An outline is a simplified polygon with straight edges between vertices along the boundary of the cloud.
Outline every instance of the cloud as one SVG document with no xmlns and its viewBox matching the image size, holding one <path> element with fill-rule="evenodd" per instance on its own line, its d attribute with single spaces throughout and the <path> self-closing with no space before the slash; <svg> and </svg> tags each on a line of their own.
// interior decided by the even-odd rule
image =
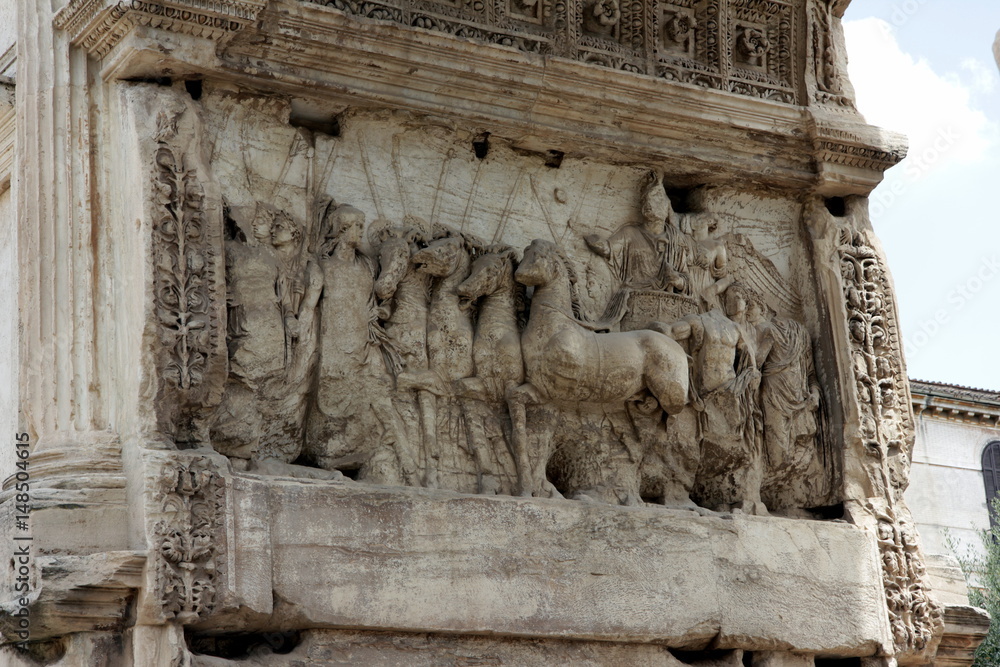
<svg viewBox="0 0 1000 667">
<path fill-rule="evenodd" d="M 997 70 L 991 62 L 988 66 L 978 59 L 972 57 L 964 59 L 961 63 L 961 68 L 968 73 L 976 92 L 985 93 L 993 92 L 996 88 L 998 80 L 998 74 Z"/>
<path fill-rule="evenodd" d="M 844 22 L 849 59 L 849 74 L 855 89 L 859 109 L 870 124 L 907 134 L 910 146 L 909 159 L 905 162 L 911 181 L 921 180 L 931 173 L 955 164 L 969 165 L 985 160 L 1000 143 L 1000 129 L 972 104 L 973 93 L 984 92 L 984 86 L 994 86 L 997 78 L 992 74 L 987 78 L 984 66 L 972 58 L 963 63 L 963 70 L 969 72 L 972 86 L 966 85 L 957 73 L 938 74 L 924 58 L 916 58 L 902 49 L 897 40 L 895 30 L 888 22 L 874 17 Z"/>
</svg>

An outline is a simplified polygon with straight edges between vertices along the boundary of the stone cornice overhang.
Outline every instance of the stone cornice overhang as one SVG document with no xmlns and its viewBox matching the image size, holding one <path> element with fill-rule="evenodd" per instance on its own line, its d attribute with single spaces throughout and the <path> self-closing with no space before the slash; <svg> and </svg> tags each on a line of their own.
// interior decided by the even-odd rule
<svg viewBox="0 0 1000 667">
<path fill-rule="evenodd" d="M 919 381 L 910 379 L 910 386 L 914 411 L 917 416 L 924 415 L 941 419 L 955 420 L 986 427 L 1000 427 L 1000 393 L 990 391 L 944 384 Z"/>
<path fill-rule="evenodd" d="M 201 77 L 336 105 L 393 108 L 452 119 L 510 139 L 518 147 L 627 162 L 663 163 L 676 185 L 731 183 L 818 192 L 827 195 L 867 194 L 881 181 L 882 173 L 905 157 L 905 139 L 867 125 L 853 109 L 819 105 L 799 106 L 718 91 L 551 56 L 521 52 L 513 48 L 346 15 L 325 6 L 288 0 L 265 6 L 263 0 L 173 0 L 169 2 L 76 0 L 57 15 L 56 24 L 100 62 L 104 78 Z"/>
</svg>

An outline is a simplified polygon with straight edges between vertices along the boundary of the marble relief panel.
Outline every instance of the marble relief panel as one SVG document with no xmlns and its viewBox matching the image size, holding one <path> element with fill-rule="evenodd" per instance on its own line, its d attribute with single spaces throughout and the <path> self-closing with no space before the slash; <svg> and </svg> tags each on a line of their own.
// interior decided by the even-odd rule
<svg viewBox="0 0 1000 667">
<path fill-rule="evenodd" d="M 585 498 L 618 504 L 656 503 L 758 513 L 823 506 L 834 492 L 818 428 L 820 395 L 811 357 L 816 318 L 810 316 L 808 262 L 798 229 L 800 206 L 777 196 L 724 188 L 672 188 L 668 169 L 651 165 L 614 165 L 552 152 L 528 152 L 488 133 L 401 113 L 344 110 L 331 133 L 314 132 L 289 122 L 291 109 L 281 100 L 220 91 L 205 96 L 205 138 L 223 195 L 228 363 L 223 396 L 208 424 L 210 444 L 240 467 L 265 473 L 450 489 L 463 492 Z"/>
</svg>

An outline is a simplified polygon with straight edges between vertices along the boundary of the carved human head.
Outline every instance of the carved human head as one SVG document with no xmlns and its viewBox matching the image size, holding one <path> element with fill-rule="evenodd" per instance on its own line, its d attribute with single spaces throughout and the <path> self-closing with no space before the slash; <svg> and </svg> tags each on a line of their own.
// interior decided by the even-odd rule
<svg viewBox="0 0 1000 667">
<path fill-rule="evenodd" d="M 301 241 L 302 233 L 299 227 L 289 215 L 282 211 L 274 213 L 270 227 L 270 241 L 273 246 L 277 247 L 290 245 L 295 246 Z"/>
<path fill-rule="evenodd" d="M 765 309 L 762 303 L 756 299 L 751 299 L 747 305 L 747 318 L 749 322 L 756 324 L 765 320 Z"/>
<path fill-rule="evenodd" d="M 355 207 L 345 204 L 337 207 L 330 216 L 330 226 L 328 232 L 328 238 L 333 238 L 356 245 L 361 241 L 365 220 L 365 214 Z"/>
<path fill-rule="evenodd" d="M 716 230 L 718 226 L 718 220 L 715 215 L 706 213 L 687 214 L 686 219 L 688 226 L 688 233 L 698 240 L 704 240 L 710 237 Z"/>
<path fill-rule="evenodd" d="M 726 314 L 730 317 L 734 317 L 742 315 L 747 312 L 748 303 L 752 301 L 747 290 L 740 283 L 734 283 L 727 288 L 725 293 L 724 304 Z"/>
<path fill-rule="evenodd" d="M 644 226 L 654 234 L 663 234 L 666 223 L 670 221 L 673 213 L 670 201 L 664 187 L 661 175 L 655 171 L 651 171 L 646 185 L 643 191 L 641 211 Z"/>
<path fill-rule="evenodd" d="M 271 244 L 271 239 L 272 229 L 277 211 L 266 205 L 258 203 L 251 224 L 251 234 L 254 240 L 259 244 Z"/>
</svg>

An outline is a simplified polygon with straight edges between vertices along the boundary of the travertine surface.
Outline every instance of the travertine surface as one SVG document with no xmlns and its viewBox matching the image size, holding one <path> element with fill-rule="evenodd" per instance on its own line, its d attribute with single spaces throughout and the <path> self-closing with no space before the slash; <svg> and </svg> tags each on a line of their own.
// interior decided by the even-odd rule
<svg viewBox="0 0 1000 667">
<path fill-rule="evenodd" d="M 945 617 L 932 592 L 904 502 L 914 429 L 890 277 L 867 216 L 867 194 L 906 151 L 902 139 L 867 126 L 853 106 L 840 25 L 845 0 L 473 1 L 154 0 L 125 3 L 73 0 L 19 12 L 17 26 L 17 238 L 19 257 L 19 428 L 31 442 L 32 548 L 27 598 L 3 592 L 5 641 L 18 640 L 21 609 L 32 616 L 31 650 L 59 664 L 157 665 L 286 664 L 597 664 L 809 666 L 820 658 L 864 658 L 866 665 L 929 664 L 944 633 Z M 19 489 L 13 476 L 3 486 L 5 529 L 17 531 Z M 24 645 L 4 655 L 22 661 Z"/>
<path fill-rule="evenodd" d="M 598 504 L 516 500 L 422 491 L 366 490 L 344 483 L 268 483 L 263 479 L 239 476 L 232 483 L 232 503 L 241 508 L 255 507 L 270 519 L 270 534 L 261 534 L 259 518 L 237 516 L 232 539 L 242 548 L 228 577 L 231 596 L 218 606 L 234 610 L 198 627 L 220 629 L 233 626 L 233 612 L 267 615 L 269 619 L 253 618 L 251 625 L 289 630 L 349 624 L 374 629 L 391 626 L 401 630 L 654 642 L 681 648 L 796 648 L 805 652 L 871 655 L 888 642 L 886 619 L 853 612 L 876 604 L 881 595 L 881 573 L 871 557 L 876 545 L 866 532 L 849 525 L 730 515 L 703 517 L 691 512 L 645 508 L 620 509 Z M 270 581 L 274 594 L 259 599 L 258 592 L 264 581 Z M 319 563 L 320 571 L 304 576 Z"/>
</svg>

